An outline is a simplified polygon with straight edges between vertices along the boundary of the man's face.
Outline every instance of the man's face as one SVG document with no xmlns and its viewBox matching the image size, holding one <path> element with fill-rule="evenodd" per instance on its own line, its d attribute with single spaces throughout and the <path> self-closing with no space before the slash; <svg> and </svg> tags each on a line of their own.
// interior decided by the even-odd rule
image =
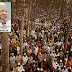
<svg viewBox="0 0 72 72">
<path fill-rule="evenodd" d="M 7 8 L 3 6 L 3 8 L 1 5 L 0 10 L 0 18 L 5 19 L 7 18 Z"/>
</svg>

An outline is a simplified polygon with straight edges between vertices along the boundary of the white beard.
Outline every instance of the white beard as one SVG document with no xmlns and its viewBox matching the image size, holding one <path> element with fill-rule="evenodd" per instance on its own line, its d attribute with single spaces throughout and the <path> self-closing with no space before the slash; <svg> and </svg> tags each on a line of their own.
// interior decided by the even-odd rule
<svg viewBox="0 0 72 72">
<path fill-rule="evenodd" d="M 7 19 L 1 19 L 0 17 L 0 22 L 2 23 L 6 23 L 7 21 Z"/>
</svg>

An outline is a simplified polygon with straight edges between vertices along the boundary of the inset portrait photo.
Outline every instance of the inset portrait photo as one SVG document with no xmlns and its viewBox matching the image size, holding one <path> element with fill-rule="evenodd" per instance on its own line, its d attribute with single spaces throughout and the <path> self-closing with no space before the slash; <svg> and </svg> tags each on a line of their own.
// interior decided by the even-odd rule
<svg viewBox="0 0 72 72">
<path fill-rule="evenodd" d="M 0 2 L 0 32 L 11 32 L 11 2 Z"/>
</svg>

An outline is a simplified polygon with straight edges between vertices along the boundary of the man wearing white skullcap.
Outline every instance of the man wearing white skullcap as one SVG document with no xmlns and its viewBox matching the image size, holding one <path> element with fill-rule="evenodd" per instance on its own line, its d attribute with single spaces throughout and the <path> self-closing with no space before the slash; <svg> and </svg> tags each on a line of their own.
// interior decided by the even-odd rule
<svg viewBox="0 0 72 72">
<path fill-rule="evenodd" d="M 26 64 L 28 60 L 28 57 L 25 52 L 23 58 L 22 56 L 23 62 L 22 64 L 25 65 Z"/>
<path fill-rule="evenodd" d="M 3 30 L 5 32 L 6 31 L 10 32 L 11 30 L 11 20 L 7 20 L 7 16 L 8 12 L 7 8 L 4 2 L 0 2 L 0 29 L 3 33 Z"/>
<path fill-rule="evenodd" d="M 19 53 L 18 51 L 16 57 L 16 62 L 18 63 L 22 61 L 22 58 L 20 54 Z"/>
<path fill-rule="evenodd" d="M 19 62 L 18 64 L 18 68 L 17 66 L 18 72 L 22 72 L 23 68 L 23 67 Z"/>
<path fill-rule="evenodd" d="M 15 63 L 15 57 L 13 52 L 11 57 L 10 55 L 10 60 L 11 68 L 13 68 Z"/>
</svg>

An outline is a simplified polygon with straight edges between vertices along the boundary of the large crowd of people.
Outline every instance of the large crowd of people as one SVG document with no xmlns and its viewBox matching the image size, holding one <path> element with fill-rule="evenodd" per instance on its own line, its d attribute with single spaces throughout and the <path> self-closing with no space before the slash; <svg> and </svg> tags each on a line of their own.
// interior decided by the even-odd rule
<svg viewBox="0 0 72 72">
<path fill-rule="evenodd" d="M 71 47 L 72 43 L 72 31 L 70 28 L 70 33 L 69 35 L 67 48 L 65 53 L 64 54 L 64 49 L 65 39 L 67 31 L 68 25 L 70 23 L 70 19 L 66 14 L 68 13 L 64 12 L 64 13 L 61 17 L 60 12 L 58 12 L 55 10 L 51 15 L 51 20 L 49 20 L 49 11 L 47 15 L 46 12 L 42 7 L 38 7 L 38 5 L 33 11 L 32 22 L 32 26 L 29 32 L 29 34 L 30 35 L 26 36 L 26 29 L 24 26 L 23 37 L 23 56 L 20 55 L 20 22 L 18 21 L 14 22 L 14 24 L 12 24 L 12 28 L 10 33 L 9 34 L 9 50 L 10 64 L 9 62 L 10 68 L 8 69 L 12 72 L 70 72 L 72 71 L 71 67 L 72 69 L 72 45 Z M 26 25 L 27 21 L 27 16 L 26 19 L 24 22 Z"/>
</svg>

